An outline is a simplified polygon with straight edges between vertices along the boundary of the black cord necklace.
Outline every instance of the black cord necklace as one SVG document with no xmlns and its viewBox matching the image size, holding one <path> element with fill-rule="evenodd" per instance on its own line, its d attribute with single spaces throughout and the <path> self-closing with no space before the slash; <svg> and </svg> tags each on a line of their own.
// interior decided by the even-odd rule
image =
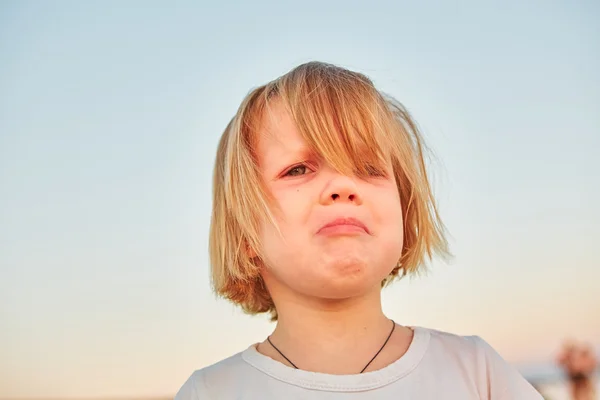
<svg viewBox="0 0 600 400">
<path fill-rule="evenodd" d="M 386 345 L 391 337 L 394 331 L 396 323 L 392 320 L 391 319 L 392 324 L 392 328 L 387 338 L 381 347 L 378 351 L 373 357 L 365 366 L 360 372 L 362 374 L 367 368 L 375 359 L 380 353 Z M 268 335 L 267 339 L 271 346 L 286 360 L 296 369 L 298 369 L 298 367 L 278 349 L 272 342 L 269 335 Z"/>
</svg>

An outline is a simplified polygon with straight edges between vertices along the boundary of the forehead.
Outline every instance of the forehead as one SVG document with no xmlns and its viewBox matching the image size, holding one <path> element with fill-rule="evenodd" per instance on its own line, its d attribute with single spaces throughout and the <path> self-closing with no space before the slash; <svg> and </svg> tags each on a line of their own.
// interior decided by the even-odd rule
<svg viewBox="0 0 600 400">
<path fill-rule="evenodd" d="M 300 154 L 308 152 L 308 146 L 291 116 L 281 101 L 274 101 L 264 111 L 258 131 L 255 144 L 257 151 L 257 157 L 261 165 L 276 161 L 285 155 L 290 154 Z"/>
</svg>

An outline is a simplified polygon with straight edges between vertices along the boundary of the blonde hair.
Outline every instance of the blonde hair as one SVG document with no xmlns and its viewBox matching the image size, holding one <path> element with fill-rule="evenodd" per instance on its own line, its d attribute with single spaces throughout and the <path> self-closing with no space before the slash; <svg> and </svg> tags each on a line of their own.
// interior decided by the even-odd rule
<svg viewBox="0 0 600 400">
<path fill-rule="evenodd" d="M 340 173 L 365 175 L 391 161 L 400 196 L 403 215 L 404 243 L 399 263 L 381 285 L 387 284 L 396 277 L 417 272 L 435 254 L 449 256 L 445 230 L 436 207 L 427 175 L 424 157 L 425 146 L 414 121 L 400 103 L 376 90 L 371 80 L 362 74 L 321 62 L 310 62 L 299 66 L 275 80 L 253 90 L 247 95 L 222 135 L 217 151 L 213 181 L 213 205 L 210 232 L 210 254 L 213 287 L 217 294 L 241 306 L 245 312 L 252 314 L 270 312 L 273 320 L 277 318 L 275 306 L 260 276 L 262 246 L 258 239 L 260 223 L 266 220 L 276 225 L 270 208 L 272 201 L 261 180 L 256 156 L 256 143 L 264 113 L 268 112 L 273 100 L 283 103 L 309 147 Z"/>
</svg>

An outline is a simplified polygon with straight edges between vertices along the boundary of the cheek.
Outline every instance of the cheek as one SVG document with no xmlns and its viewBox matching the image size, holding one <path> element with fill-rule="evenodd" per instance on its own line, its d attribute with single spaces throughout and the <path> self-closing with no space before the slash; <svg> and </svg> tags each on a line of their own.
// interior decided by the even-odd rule
<svg viewBox="0 0 600 400">
<path fill-rule="evenodd" d="M 286 206 L 273 213 L 277 227 L 269 222 L 264 222 L 261 227 L 260 232 L 260 240 L 262 244 L 264 258 L 267 263 L 271 265 L 280 263 L 282 261 L 294 256 L 295 251 L 300 248 L 303 232 L 299 216 L 288 211 Z"/>
<path fill-rule="evenodd" d="M 282 246 L 282 237 L 275 228 L 270 224 L 265 224 L 261 227 L 260 236 L 260 241 L 262 245 L 262 255 L 263 261 L 265 265 L 270 266 L 277 264 L 277 260 L 281 258 L 280 254 Z"/>
<path fill-rule="evenodd" d="M 376 210 L 379 216 L 385 217 L 386 222 L 402 224 L 402 210 L 400 196 L 396 187 L 390 185 L 390 187 L 384 188 L 376 193 L 374 198 L 375 200 Z"/>
<path fill-rule="evenodd" d="M 297 188 L 280 193 L 275 199 L 276 205 L 276 209 L 273 214 L 280 228 L 282 233 L 288 233 L 287 231 L 294 231 L 307 221 L 308 214 L 311 210 L 310 203 L 311 199 L 307 196 L 307 192 Z"/>
<path fill-rule="evenodd" d="M 382 233 L 386 236 L 391 246 L 402 246 L 403 240 L 403 214 L 399 194 L 395 188 L 388 188 L 390 189 L 378 194 L 379 201 L 376 201 L 374 211 L 379 225 L 382 229 Z"/>
</svg>

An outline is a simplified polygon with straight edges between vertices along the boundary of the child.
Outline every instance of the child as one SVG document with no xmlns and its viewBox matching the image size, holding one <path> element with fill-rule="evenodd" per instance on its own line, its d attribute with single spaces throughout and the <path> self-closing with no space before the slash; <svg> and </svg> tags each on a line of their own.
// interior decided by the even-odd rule
<svg viewBox="0 0 600 400">
<path fill-rule="evenodd" d="M 424 145 L 414 122 L 400 104 L 378 92 L 366 76 L 324 63 L 313 62 L 301 65 L 281 77 L 250 92 L 221 138 L 216 158 L 210 248 L 214 290 L 251 314 L 268 313 L 277 324 L 272 334 L 262 342 L 216 364 L 194 372 L 178 393 L 175 400 L 241 399 L 542 399 L 539 394 L 481 338 L 463 337 L 420 327 L 402 326 L 387 318 L 381 309 L 381 287 L 404 275 L 416 273 L 429 257 L 448 254 L 444 229 L 435 206 L 424 163 Z"/>
</svg>

